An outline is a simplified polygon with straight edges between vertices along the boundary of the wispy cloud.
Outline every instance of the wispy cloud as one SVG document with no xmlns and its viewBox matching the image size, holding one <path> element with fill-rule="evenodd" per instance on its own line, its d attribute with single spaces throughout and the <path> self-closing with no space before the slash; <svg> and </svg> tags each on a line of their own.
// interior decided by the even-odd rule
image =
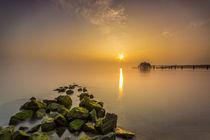
<svg viewBox="0 0 210 140">
<path fill-rule="evenodd" d="M 122 26 L 126 23 L 127 17 L 125 13 L 125 9 L 122 4 L 123 3 L 117 3 L 116 5 L 116 0 L 52 0 L 54 1 L 58 4 L 65 10 L 70 14 L 74 14 L 74 15 L 83 17 L 85 19 L 92 24 L 98 26 L 101 31 L 105 33 L 110 33 L 111 29 L 112 30 L 113 25 Z"/>
<path fill-rule="evenodd" d="M 199 28 L 210 24 L 210 19 L 206 19 L 198 22 L 191 22 L 189 25 L 190 28 Z"/>
</svg>

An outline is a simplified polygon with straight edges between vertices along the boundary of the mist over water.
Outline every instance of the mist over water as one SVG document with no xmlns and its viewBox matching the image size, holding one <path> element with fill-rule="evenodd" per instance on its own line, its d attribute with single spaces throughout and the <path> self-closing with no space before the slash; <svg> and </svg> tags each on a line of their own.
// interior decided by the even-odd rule
<svg viewBox="0 0 210 140">
<path fill-rule="evenodd" d="M 204 70 L 152 70 L 147 73 L 143 73 L 136 69 L 127 66 L 117 65 L 113 66 L 103 65 L 48 65 L 34 64 L 30 64 L 4 65 L 0 70 L 1 79 L 0 80 L 0 111 L 0 125 L 7 125 L 10 116 L 17 111 L 22 104 L 32 96 L 34 96 L 40 99 L 46 98 L 51 99 L 57 96 L 59 94 L 51 90 L 61 86 L 70 84 L 74 82 L 87 87 L 90 93 L 94 94 L 94 96 L 105 103 L 105 107 L 108 112 L 116 112 L 118 115 L 119 126 L 132 130 L 137 134 L 136 139 L 151 140 L 171 140 L 175 139 L 184 140 L 188 139 L 195 140 L 208 140 L 210 136 L 209 132 L 210 128 L 210 106 L 209 102 L 210 92 L 209 94 L 210 89 L 209 85 L 210 81 L 210 71 Z"/>
</svg>

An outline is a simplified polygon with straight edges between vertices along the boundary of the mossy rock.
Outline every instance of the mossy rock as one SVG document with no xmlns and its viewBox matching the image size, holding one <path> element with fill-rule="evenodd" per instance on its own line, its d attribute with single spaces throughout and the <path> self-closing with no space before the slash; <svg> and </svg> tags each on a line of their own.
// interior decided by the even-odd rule
<svg viewBox="0 0 210 140">
<path fill-rule="evenodd" d="M 70 109 L 72 105 L 72 100 L 68 95 L 64 96 L 65 95 L 61 95 L 56 98 L 57 102 L 63 105 L 67 108 Z"/>
<path fill-rule="evenodd" d="M 33 133 L 30 137 L 30 140 L 51 140 L 49 137 L 49 136 L 42 132 L 37 132 Z"/>
<path fill-rule="evenodd" d="M 64 106 L 57 103 L 52 103 L 47 106 L 47 110 L 53 111 L 57 111 L 58 109 L 59 108 Z"/>
<path fill-rule="evenodd" d="M 116 136 L 126 139 L 132 139 L 135 135 L 135 133 L 128 130 L 123 129 L 118 127 L 118 128 L 115 129 L 115 132 Z"/>
<path fill-rule="evenodd" d="M 36 118 L 38 119 L 42 119 L 46 114 L 46 110 L 44 108 L 40 108 L 42 109 L 37 110 L 35 114 Z"/>
<path fill-rule="evenodd" d="M 89 117 L 91 121 L 95 123 L 97 119 L 97 117 L 96 110 L 94 109 L 88 114 L 90 114 Z"/>
<path fill-rule="evenodd" d="M 90 99 L 90 98 L 85 96 L 81 101 L 79 105 L 81 107 L 83 107 L 89 110 L 90 111 L 94 109 L 97 111 L 102 109 L 102 106 L 95 101 Z"/>
<path fill-rule="evenodd" d="M 54 130 L 56 127 L 56 125 L 54 121 L 54 118 L 48 118 L 44 119 L 41 123 L 41 128 L 42 132 L 48 132 Z"/>
<path fill-rule="evenodd" d="M 88 122 L 84 124 L 83 127 L 83 131 L 87 132 L 96 133 L 97 132 L 93 124 L 94 123 Z"/>
<path fill-rule="evenodd" d="M 117 123 L 117 115 L 113 113 L 111 114 L 112 113 L 107 113 L 104 118 L 99 119 L 96 123 L 96 126 L 95 126 L 97 130 L 99 130 L 102 134 L 106 134 L 110 132 L 113 132 L 116 127 Z"/>
<path fill-rule="evenodd" d="M 55 117 L 54 122 L 55 122 L 57 126 L 66 126 L 67 125 L 67 121 L 65 117 L 63 115 L 59 114 Z"/>
<path fill-rule="evenodd" d="M 48 99 L 42 101 L 47 105 L 51 104 L 52 103 L 57 103 L 57 101 L 55 100 L 46 100 Z"/>
<path fill-rule="evenodd" d="M 80 119 L 75 119 L 77 120 L 72 120 L 74 121 L 70 122 L 69 127 L 70 131 L 80 131 L 82 127 L 82 126 L 84 123 L 84 121 Z"/>
<path fill-rule="evenodd" d="M 87 92 L 87 88 L 85 86 L 83 89 L 83 92 Z"/>
<path fill-rule="evenodd" d="M 109 133 L 105 135 L 101 136 L 97 136 L 91 139 L 92 140 L 116 140 L 116 136 L 115 133 L 111 132 L 112 133 Z"/>
<path fill-rule="evenodd" d="M 78 139 L 80 140 L 89 140 L 91 139 L 87 136 L 82 136 L 82 137 Z"/>
<path fill-rule="evenodd" d="M 85 119 L 89 117 L 89 111 L 86 109 L 82 107 L 75 107 L 69 111 L 67 115 L 67 117 L 69 120 L 74 119 Z"/>
<path fill-rule="evenodd" d="M 53 91 L 57 91 L 59 93 L 65 92 L 68 88 L 69 87 L 60 87 L 56 89 Z"/>
<path fill-rule="evenodd" d="M 14 131 L 13 140 L 30 140 L 30 135 L 29 135 L 23 131 L 21 130 L 19 130 L 15 132 Z"/>
<path fill-rule="evenodd" d="M 64 116 L 68 115 L 67 114 L 70 110 L 63 106 L 59 106 L 57 110 L 57 112 L 63 115 Z"/>
<path fill-rule="evenodd" d="M 103 118 L 105 115 L 105 111 L 106 113 L 105 109 L 101 108 L 101 109 L 97 111 L 97 118 Z"/>
<path fill-rule="evenodd" d="M 10 120 L 9 124 L 12 125 L 16 125 L 21 122 L 26 120 L 27 119 L 31 118 L 33 114 L 33 111 L 31 110 L 26 110 L 19 112 L 11 117 Z"/>
<path fill-rule="evenodd" d="M 39 131 L 39 130 L 41 126 L 41 124 L 38 124 L 36 125 L 29 130 L 28 133 L 33 133 Z"/>
<path fill-rule="evenodd" d="M 23 105 L 22 105 L 20 109 L 23 110 L 31 110 L 36 111 L 42 108 L 46 108 L 46 104 L 42 102 L 35 100 L 30 100 L 32 101 L 27 102 Z"/>
<path fill-rule="evenodd" d="M 82 88 L 78 88 L 78 92 L 82 92 Z"/>
<path fill-rule="evenodd" d="M 66 129 L 63 127 L 57 127 L 56 129 L 56 133 L 59 137 L 63 137 L 62 136 L 64 133 Z"/>
<path fill-rule="evenodd" d="M 10 126 L 12 127 L 1 128 L 0 131 L 0 140 L 11 140 L 12 138 L 12 136 L 14 132 L 14 126 Z"/>
</svg>

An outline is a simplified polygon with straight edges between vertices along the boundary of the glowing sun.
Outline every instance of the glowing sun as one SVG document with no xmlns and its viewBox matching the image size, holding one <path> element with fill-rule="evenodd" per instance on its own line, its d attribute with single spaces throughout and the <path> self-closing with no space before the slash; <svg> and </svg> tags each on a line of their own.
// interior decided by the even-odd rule
<svg viewBox="0 0 210 140">
<path fill-rule="evenodd" d="M 123 54 L 122 56 L 121 54 L 119 57 L 120 60 L 123 60 L 124 58 Z"/>
</svg>

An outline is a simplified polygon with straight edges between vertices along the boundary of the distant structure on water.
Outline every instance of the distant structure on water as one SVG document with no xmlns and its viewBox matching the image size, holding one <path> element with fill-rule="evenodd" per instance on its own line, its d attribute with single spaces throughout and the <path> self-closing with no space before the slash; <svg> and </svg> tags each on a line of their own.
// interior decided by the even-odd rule
<svg viewBox="0 0 210 140">
<path fill-rule="evenodd" d="M 152 65 L 148 62 L 143 62 L 139 64 L 138 67 L 141 71 L 150 71 L 150 70 L 152 67 Z"/>
</svg>

